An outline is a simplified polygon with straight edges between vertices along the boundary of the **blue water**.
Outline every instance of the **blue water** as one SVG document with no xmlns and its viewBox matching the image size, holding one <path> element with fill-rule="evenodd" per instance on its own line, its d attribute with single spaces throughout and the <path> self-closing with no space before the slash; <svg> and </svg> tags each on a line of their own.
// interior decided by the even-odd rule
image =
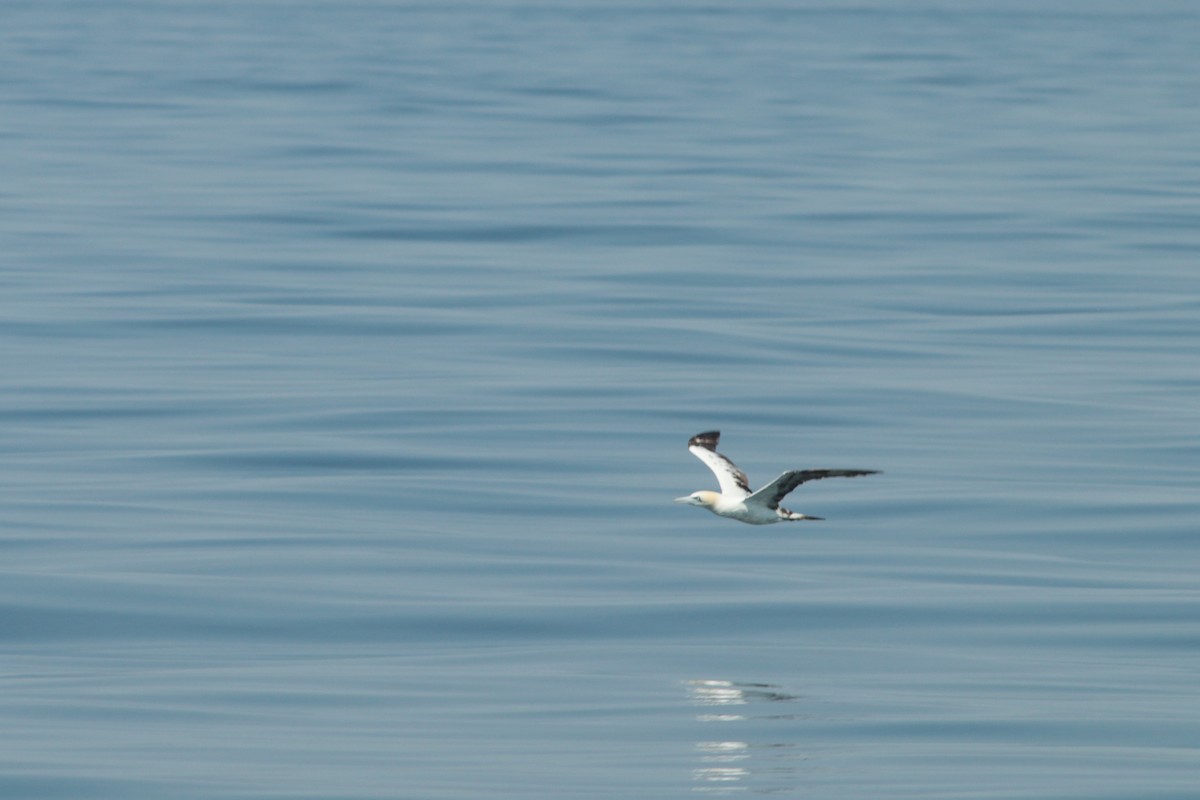
<svg viewBox="0 0 1200 800">
<path fill-rule="evenodd" d="M 1192 3 L 976 2 L 861 3 L 351 2 L 7 2 L 0 17 L 0 591 L 0 795 L 6 798 L 414 798 L 647 798 L 770 794 L 806 798 L 1192 799 L 1200 782 L 1200 13 Z M 805 484 L 788 505 L 829 521 L 751 528 L 669 501 L 715 483 L 684 443 L 710 428 L 755 484 L 798 466 L 882 469 L 878 477 Z"/>
</svg>

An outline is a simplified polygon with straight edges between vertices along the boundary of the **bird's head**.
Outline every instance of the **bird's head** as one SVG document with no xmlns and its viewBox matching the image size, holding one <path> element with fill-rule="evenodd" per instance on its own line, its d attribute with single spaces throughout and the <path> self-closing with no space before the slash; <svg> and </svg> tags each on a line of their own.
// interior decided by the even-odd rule
<svg viewBox="0 0 1200 800">
<path fill-rule="evenodd" d="M 677 503 L 708 508 L 712 508 L 716 502 L 720 495 L 711 491 L 697 491 L 687 496 L 675 498 L 673 502 Z"/>
</svg>

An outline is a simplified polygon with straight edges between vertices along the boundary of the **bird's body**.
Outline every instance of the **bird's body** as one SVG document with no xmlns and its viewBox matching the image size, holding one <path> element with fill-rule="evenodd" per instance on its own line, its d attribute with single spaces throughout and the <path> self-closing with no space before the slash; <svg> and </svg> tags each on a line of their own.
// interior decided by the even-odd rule
<svg viewBox="0 0 1200 800">
<path fill-rule="evenodd" d="M 716 451 L 720 435 L 719 431 L 710 431 L 696 435 L 689 440 L 688 449 L 715 473 L 722 492 L 699 491 L 685 497 L 675 498 L 675 502 L 703 507 L 717 515 L 749 524 L 762 525 L 784 521 L 819 520 L 823 518 L 796 513 L 780 506 L 781 499 L 805 481 L 833 477 L 852 477 L 875 474 L 874 470 L 821 469 L 788 471 L 757 491 L 751 491 L 746 475 L 728 459 Z"/>
</svg>

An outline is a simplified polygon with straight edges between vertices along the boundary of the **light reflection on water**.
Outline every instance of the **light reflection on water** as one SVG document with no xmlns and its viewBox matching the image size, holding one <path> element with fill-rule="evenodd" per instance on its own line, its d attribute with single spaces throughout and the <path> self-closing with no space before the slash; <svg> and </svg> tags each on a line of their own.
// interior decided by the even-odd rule
<svg viewBox="0 0 1200 800">
<path fill-rule="evenodd" d="M 753 742 L 731 737 L 699 740 L 693 746 L 700 764 L 692 772 L 694 791 L 721 794 L 751 790 L 772 793 L 787 791 L 798 768 L 797 744 L 777 741 Z M 799 697 L 770 684 L 748 683 L 711 679 L 698 679 L 684 682 L 689 703 L 702 711 L 695 716 L 696 721 L 708 725 L 733 725 L 759 720 L 795 719 L 796 714 L 762 713 L 761 704 L 799 702 Z"/>
</svg>

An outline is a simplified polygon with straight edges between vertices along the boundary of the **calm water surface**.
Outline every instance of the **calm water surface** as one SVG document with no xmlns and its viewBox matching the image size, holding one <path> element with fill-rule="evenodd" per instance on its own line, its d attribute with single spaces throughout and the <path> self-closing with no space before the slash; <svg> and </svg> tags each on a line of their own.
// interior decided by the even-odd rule
<svg viewBox="0 0 1200 800">
<path fill-rule="evenodd" d="M 1200 500 L 1200 274 L 1200 15 L 1190 3 L 940 3 L 663 3 L 145 2 L 62 2 L 5 5 L 0 91 L 0 791 L 8 798 L 624 798 L 759 794 L 814 798 L 1192 799 L 1200 782 Z M 754 529 L 669 503 L 714 481 L 684 443 L 710 427 L 756 484 L 794 467 L 875 468 L 882 476 L 804 485 L 790 505 L 828 522 Z"/>
</svg>

